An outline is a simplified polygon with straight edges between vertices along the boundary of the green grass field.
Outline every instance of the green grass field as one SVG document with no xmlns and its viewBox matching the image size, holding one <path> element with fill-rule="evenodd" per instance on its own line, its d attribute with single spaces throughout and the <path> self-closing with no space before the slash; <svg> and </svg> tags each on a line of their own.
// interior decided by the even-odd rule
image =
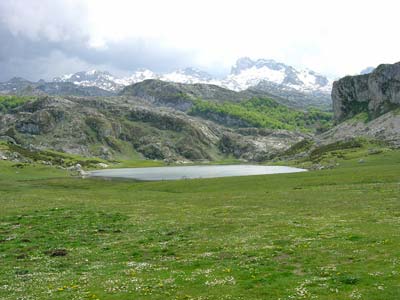
<svg viewBox="0 0 400 300">
<path fill-rule="evenodd" d="M 252 299 L 333 299 L 400 299 L 400 151 L 385 151 L 374 155 L 365 155 L 363 164 L 358 162 L 358 157 L 347 156 L 336 169 L 293 174 L 160 182 L 113 181 L 71 178 L 66 171 L 40 165 L 16 166 L 9 162 L 0 162 L 0 299 Z"/>
</svg>

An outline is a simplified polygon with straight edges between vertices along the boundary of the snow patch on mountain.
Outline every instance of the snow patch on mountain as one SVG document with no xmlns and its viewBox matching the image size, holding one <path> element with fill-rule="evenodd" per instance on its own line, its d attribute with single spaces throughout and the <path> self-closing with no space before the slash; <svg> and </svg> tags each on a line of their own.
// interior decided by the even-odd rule
<svg viewBox="0 0 400 300">
<path fill-rule="evenodd" d="M 284 73 L 279 70 L 275 70 L 265 67 L 257 68 L 255 65 L 247 69 L 244 69 L 237 74 L 230 74 L 226 79 L 222 80 L 221 85 L 232 90 L 241 91 L 239 90 L 244 90 L 252 86 L 256 86 L 259 82 L 265 80 L 279 84 L 283 82 L 284 78 Z"/>
<path fill-rule="evenodd" d="M 185 69 L 181 69 L 174 71 L 173 72 L 164 74 L 159 77 L 160 80 L 181 83 L 191 83 L 189 84 L 198 83 L 209 83 L 213 82 L 213 79 L 211 75 L 207 73 L 196 68 L 187 68 Z"/>
<path fill-rule="evenodd" d="M 119 78 L 116 79 L 116 83 L 117 83 L 123 87 L 129 85 L 139 82 L 149 79 L 159 79 L 159 75 L 147 69 L 139 69 L 136 71 L 131 75 L 127 77 Z"/>
</svg>

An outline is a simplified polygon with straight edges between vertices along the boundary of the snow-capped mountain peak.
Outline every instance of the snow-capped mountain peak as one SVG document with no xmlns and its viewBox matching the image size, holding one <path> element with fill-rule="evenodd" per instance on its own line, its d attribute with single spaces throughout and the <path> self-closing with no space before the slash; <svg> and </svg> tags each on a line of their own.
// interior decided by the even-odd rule
<svg viewBox="0 0 400 300">
<path fill-rule="evenodd" d="M 101 88 L 105 90 L 112 91 L 117 91 L 120 87 L 116 82 L 116 78 L 107 71 L 91 70 L 89 71 L 83 71 L 72 74 L 64 75 L 53 79 L 53 82 L 70 82 L 80 86 L 86 86 L 88 87 L 93 86 Z"/>
<path fill-rule="evenodd" d="M 150 70 L 142 68 L 141 69 L 137 69 L 133 74 L 127 77 L 119 78 L 116 79 L 116 83 L 117 83 L 122 86 L 126 86 L 132 84 L 143 81 L 147 79 L 159 79 L 159 75 Z"/>
<path fill-rule="evenodd" d="M 161 75 L 159 79 L 164 81 L 168 81 L 182 83 L 210 83 L 213 79 L 211 75 L 206 72 L 203 71 L 196 68 L 187 68 L 183 69 L 179 69 L 175 71 Z"/>
<path fill-rule="evenodd" d="M 329 92 L 331 88 L 331 82 L 325 77 L 311 70 L 296 70 L 295 68 L 271 59 L 263 59 L 253 60 L 247 57 L 244 57 L 237 60 L 236 64 L 232 68 L 231 74 L 222 83 L 227 87 L 234 90 L 243 90 L 253 86 L 255 86 L 261 82 L 266 82 L 301 91 L 310 92 L 314 91 Z"/>
</svg>

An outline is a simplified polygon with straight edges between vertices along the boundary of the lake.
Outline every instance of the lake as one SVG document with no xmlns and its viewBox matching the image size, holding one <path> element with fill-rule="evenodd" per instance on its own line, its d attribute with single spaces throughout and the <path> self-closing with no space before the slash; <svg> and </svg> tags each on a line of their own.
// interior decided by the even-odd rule
<svg viewBox="0 0 400 300">
<path fill-rule="evenodd" d="M 167 180 L 192 179 L 199 178 L 211 178 L 224 177 L 239 176 L 260 175 L 303 172 L 308 170 L 283 166 L 271 166 L 249 165 L 205 165 L 203 166 L 185 166 L 163 167 L 133 168 L 112 169 L 98 170 L 89 172 L 91 177 L 118 178 L 132 179 L 148 181 Z"/>
</svg>

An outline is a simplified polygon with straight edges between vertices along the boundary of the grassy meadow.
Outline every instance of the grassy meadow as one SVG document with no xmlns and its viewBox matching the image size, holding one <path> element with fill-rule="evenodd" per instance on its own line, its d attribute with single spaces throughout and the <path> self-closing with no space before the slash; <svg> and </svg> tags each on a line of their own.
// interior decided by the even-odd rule
<svg viewBox="0 0 400 300">
<path fill-rule="evenodd" d="M 362 161 L 353 153 L 341 153 L 337 167 L 333 169 L 293 174 L 156 182 L 114 181 L 74 178 L 64 170 L 38 164 L 22 165 L 0 160 L 0 299 L 247 299 L 268 299 L 281 300 L 304 299 L 400 299 L 400 151 L 389 150 L 369 155 L 364 152 Z"/>
</svg>

